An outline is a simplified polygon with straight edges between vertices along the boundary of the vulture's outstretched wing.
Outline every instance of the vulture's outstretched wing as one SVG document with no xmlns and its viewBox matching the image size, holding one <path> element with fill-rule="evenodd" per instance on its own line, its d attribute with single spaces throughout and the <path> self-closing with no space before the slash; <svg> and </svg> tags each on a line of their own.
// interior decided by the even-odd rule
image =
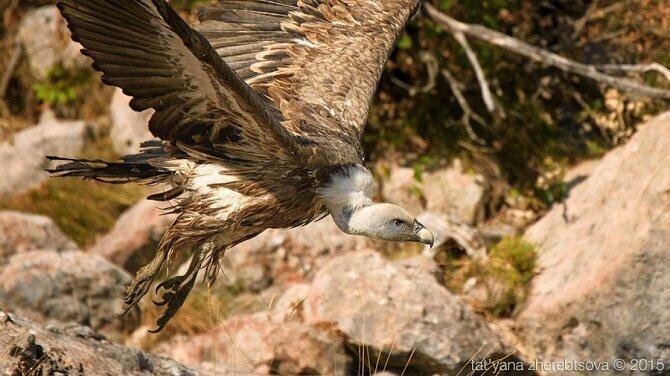
<svg viewBox="0 0 670 376">
<path fill-rule="evenodd" d="M 271 99 L 283 115 L 285 126 L 293 132 L 301 134 L 312 142 L 313 146 L 303 158 L 317 164 L 359 163 L 361 159 L 360 139 L 365 125 L 369 107 L 384 66 L 406 21 L 420 5 L 421 0 L 220 0 L 214 4 L 202 6 L 197 13 L 200 24 L 194 27 L 205 36 L 223 59 L 250 85 Z"/>
<path fill-rule="evenodd" d="M 224 153 L 231 158 L 243 157 L 247 160 L 257 158 L 285 158 L 295 146 L 294 136 L 281 123 L 281 116 L 266 104 L 267 100 L 253 90 L 222 61 L 207 40 L 183 21 L 163 0 L 61 0 L 58 5 L 68 24 L 74 39 L 84 46 L 83 53 L 94 60 L 94 68 L 104 73 L 102 82 L 122 88 L 125 93 L 133 97 L 131 107 L 138 111 L 152 108 L 157 110 L 150 121 L 150 131 L 161 139 L 174 142 L 179 141 L 190 145 L 219 143 L 228 145 L 229 149 L 223 146 Z M 226 143 L 230 138 L 236 141 Z"/>
</svg>

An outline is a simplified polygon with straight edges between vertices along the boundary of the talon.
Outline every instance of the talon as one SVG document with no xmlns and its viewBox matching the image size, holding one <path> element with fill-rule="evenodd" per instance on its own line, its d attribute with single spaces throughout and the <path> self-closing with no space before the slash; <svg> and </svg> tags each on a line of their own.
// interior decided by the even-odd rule
<svg viewBox="0 0 670 376">
<path fill-rule="evenodd" d="M 161 295 L 161 297 L 162 301 L 160 301 L 152 300 L 153 303 L 158 306 L 163 306 L 167 304 L 175 298 L 176 294 L 172 292 L 166 292 Z"/>
<path fill-rule="evenodd" d="M 169 290 L 174 290 L 178 289 L 182 282 L 183 282 L 184 278 L 183 276 L 177 276 L 168 279 L 158 284 L 156 287 L 155 293 L 158 294 L 161 289 Z"/>
<path fill-rule="evenodd" d="M 155 334 L 163 330 L 164 326 L 158 326 L 156 329 L 152 330 L 148 330 L 149 333 Z"/>
</svg>

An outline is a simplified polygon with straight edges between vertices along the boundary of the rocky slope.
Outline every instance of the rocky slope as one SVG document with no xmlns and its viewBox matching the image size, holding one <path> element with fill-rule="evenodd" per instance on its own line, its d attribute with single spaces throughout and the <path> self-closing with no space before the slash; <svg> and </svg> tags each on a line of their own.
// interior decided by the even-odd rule
<svg viewBox="0 0 670 376">
<path fill-rule="evenodd" d="M 555 208 L 526 232 L 526 237 L 539 246 L 539 272 L 533 281 L 531 292 L 525 307 L 516 320 L 518 331 L 537 358 L 553 360 L 567 358 L 571 359 L 611 361 L 620 358 L 661 360 L 670 366 L 670 272 L 670 155 L 670 113 L 666 113 L 642 126 L 630 142 L 610 153 L 592 169 L 587 178 L 574 187 L 564 205 Z"/>
<path fill-rule="evenodd" d="M 88 244 L 77 245 L 48 217 L 15 211 L 0 211 L 0 372 L 9 375 L 219 375 L 223 374 L 426 375 L 491 374 L 493 362 L 515 364 L 557 361 L 626 361 L 625 374 L 661 374 L 670 368 L 670 213 L 670 113 L 666 113 L 643 125 L 626 145 L 607 154 L 604 158 L 566 172 L 566 199 L 524 232 L 523 239 L 535 245 L 537 255 L 511 247 L 502 256 L 488 253 L 504 238 L 520 242 L 521 227 L 535 217 L 518 209 L 519 221 L 484 223 L 493 188 L 457 160 L 449 165 L 424 171 L 418 180 L 416 166 L 377 165 L 381 177 L 378 198 L 406 206 L 436 233 L 436 246 L 431 252 L 409 245 L 384 244 L 342 234 L 329 217 L 305 227 L 285 231 L 272 229 L 230 250 L 222 263 L 222 277 L 210 290 L 200 284 L 163 334 L 149 334 L 157 312 L 149 302 L 123 316 L 117 315 L 125 287 L 134 272 L 147 260 L 172 218 L 148 201 L 139 201 L 119 217 L 110 231 Z M 88 121 L 56 119 L 48 109 L 40 121 L 0 144 L 0 159 L 6 164 L 0 184 L 0 197 L 11 199 L 22 192 L 32 192 L 48 183 L 46 154 L 81 156 L 89 133 L 105 133 L 107 147 L 119 153 L 136 152 L 138 143 L 150 137 L 146 129 L 148 113 L 138 114 L 129 110 L 127 97 L 117 90 L 105 107 L 109 117 Z M 79 57 L 54 6 L 49 6 L 27 13 L 18 32 L 33 74 L 44 79 L 55 66 L 86 68 L 87 60 Z M 634 359 L 651 360 L 656 370 L 634 370 Z M 486 308 L 504 300 L 507 309 L 498 316 Z M 518 264 L 532 265 L 521 275 Z M 521 374 L 517 370 L 495 374 Z"/>
<path fill-rule="evenodd" d="M 18 376 L 29 375 L 130 375 L 193 376 L 199 373 L 169 359 L 152 355 L 142 351 L 113 344 L 88 327 L 60 324 L 43 327 L 5 312 L 0 312 L 0 369 L 6 375 Z"/>
</svg>

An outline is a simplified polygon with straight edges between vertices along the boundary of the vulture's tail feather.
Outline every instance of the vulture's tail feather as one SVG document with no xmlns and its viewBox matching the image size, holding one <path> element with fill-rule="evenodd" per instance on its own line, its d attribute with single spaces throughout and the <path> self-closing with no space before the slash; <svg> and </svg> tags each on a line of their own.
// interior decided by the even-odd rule
<svg viewBox="0 0 670 376">
<path fill-rule="evenodd" d="M 170 171 L 154 167 L 145 161 L 139 162 L 125 160 L 121 162 L 110 162 L 102 160 L 76 159 L 66 158 L 54 156 L 47 156 L 47 160 L 66 162 L 53 169 L 46 170 L 54 176 L 61 177 L 81 177 L 85 179 L 92 179 L 103 182 L 115 184 L 120 184 L 132 182 L 137 182 L 150 184 L 159 182 L 169 177 Z"/>
</svg>

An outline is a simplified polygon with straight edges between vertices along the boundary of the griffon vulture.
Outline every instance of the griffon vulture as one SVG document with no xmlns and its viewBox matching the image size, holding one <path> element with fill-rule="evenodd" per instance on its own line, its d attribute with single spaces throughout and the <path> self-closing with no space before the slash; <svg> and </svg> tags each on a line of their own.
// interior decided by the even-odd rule
<svg viewBox="0 0 670 376">
<path fill-rule="evenodd" d="M 289 228 L 305 225 L 329 214 L 344 233 L 391 241 L 419 242 L 432 245 L 434 235 L 400 206 L 372 202 L 373 176 L 364 166 L 361 139 L 373 95 L 384 66 L 405 23 L 420 5 L 421 0 L 221 0 L 202 6 L 197 13 L 198 25 L 191 27 L 163 0 L 62 0 L 57 4 L 82 52 L 93 60 L 93 68 L 103 73 L 102 82 L 119 87 L 130 97 L 133 110 L 156 110 L 149 123 L 150 132 L 162 141 L 145 142 L 138 154 L 124 156 L 120 162 L 50 158 L 67 162 L 51 171 L 59 176 L 77 176 L 115 183 L 136 182 L 168 186 L 166 190 L 149 198 L 169 202 L 178 216 L 166 232 L 152 261 L 139 270 L 129 287 L 123 308 L 127 311 L 141 300 L 174 253 L 193 252 L 187 273 L 162 281 L 156 289 L 167 308 L 157 323 L 160 331 L 183 303 L 202 268 L 209 283 L 215 280 L 219 267 L 218 262 L 227 249 L 270 228 Z"/>
</svg>

